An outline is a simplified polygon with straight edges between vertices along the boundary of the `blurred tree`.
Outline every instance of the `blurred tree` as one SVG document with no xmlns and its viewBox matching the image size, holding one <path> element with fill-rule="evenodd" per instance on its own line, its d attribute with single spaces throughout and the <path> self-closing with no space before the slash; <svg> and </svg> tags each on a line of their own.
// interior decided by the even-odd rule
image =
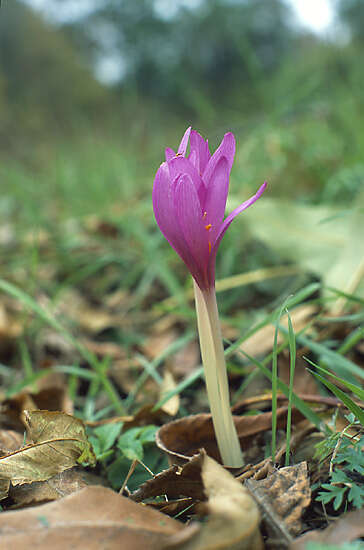
<svg viewBox="0 0 364 550">
<path fill-rule="evenodd" d="M 234 96 L 249 109 L 252 99 L 255 103 L 262 98 L 261 85 L 272 72 L 277 69 L 283 59 L 291 50 L 297 32 L 291 25 L 291 12 L 283 0 L 202 0 L 189 7 L 182 2 L 171 3 L 159 0 L 139 0 L 135 2 L 114 0 L 93 3 L 95 8 L 85 16 L 65 23 L 71 36 L 83 50 L 85 55 L 94 62 L 108 49 L 117 51 L 124 66 L 124 73 L 119 83 L 125 88 L 133 89 L 143 96 L 166 101 L 177 109 L 200 108 L 202 102 L 207 100 L 229 106 Z"/>
<path fill-rule="evenodd" d="M 76 128 L 82 118 L 91 118 L 95 112 L 100 118 L 108 103 L 108 94 L 83 64 L 63 33 L 50 27 L 37 15 L 17 0 L 13 0 L 2 5 L 0 12 L 0 102 L 6 105 L 6 109 L 0 109 L 0 137 L 5 144 L 15 140 L 17 132 L 24 134 L 28 132 L 43 133 L 46 127 L 53 134 L 70 130 L 73 124 Z"/>
<path fill-rule="evenodd" d="M 349 30 L 351 37 L 354 41 L 364 41 L 364 2 L 361 0 L 335 0 L 336 7 L 339 20 L 346 24 Z"/>
</svg>

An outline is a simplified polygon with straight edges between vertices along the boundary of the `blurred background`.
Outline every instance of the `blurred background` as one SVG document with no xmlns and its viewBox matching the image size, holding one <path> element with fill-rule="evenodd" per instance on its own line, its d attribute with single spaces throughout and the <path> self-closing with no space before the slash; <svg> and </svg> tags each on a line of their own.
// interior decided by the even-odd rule
<svg viewBox="0 0 364 550">
<path fill-rule="evenodd" d="M 363 89 L 364 2 L 358 0 L 76 0 L 3 0 L 0 12 L 0 240 L 3 259 L 7 266 L 13 257 L 16 233 L 25 229 L 38 230 L 38 245 L 45 229 L 54 239 L 68 237 L 65 256 L 76 237 L 78 224 L 105 224 L 105 231 L 123 232 L 122 249 L 138 242 L 140 258 L 153 256 L 147 236 L 156 233 L 150 200 L 153 178 L 166 146 L 176 147 L 186 127 L 192 125 L 216 146 L 226 131 L 234 131 L 238 145 L 231 183 L 230 208 L 243 201 L 267 179 L 270 185 L 264 199 L 247 216 L 249 228 L 239 221 L 231 232 L 239 252 L 237 261 L 223 259 L 222 274 L 237 273 L 260 265 L 294 261 L 332 285 L 343 288 L 362 273 L 363 241 L 364 124 Z M 254 254 L 243 253 L 249 235 L 254 237 Z M 34 249 L 28 263 L 21 257 L 21 265 L 34 265 Z M 154 248 L 166 246 L 158 237 Z"/>
<path fill-rule="evenodd" d="M 270 389 L 270 383 L 261 386 L 256 365 L 248 364 L 239 347 L 270 365 L 275 320 L 287 296 L 299 346 L 297 392 L 316 392 L 301 355 L 308 356 L 356 384 L 358 372 L 343 354 L 363 365 L 364 243 L 364 0 L 1 0 L 0 15 L 0 397 L 10 397 L 31 389 L 35 402 L 10 402 L 9 410 L 40 409 L 74 410 L 85 419 L 95 421 L 113 414 L 133 414 L 146 404 L 143 423 L 161 423 L 151 407 L 171 389 L 175 400 L 163 410 L 170 416 L 208 410 L 201 372 L 190 277 L 184 265 L 157 228 L 152 211 L 152 185 L 166 146 L 176 149 L 186 128 L 190 125 L 208 139 L 212 152 L 228 130 L 235 133 L 237 149 L 231 177 L 228 210 L 248 199 L 266 179 L 268 187 L 262 198 L 234 221 L 224 237 L 217 258 L 218 299 L 224 338 L 233 344 L 228 360 L 235 400 Z M 118 457 L 108 474 L 116 488 L 127 475 L 131 461 Z M 65 375 L 60 384 L 63 405 L 55 404 L 55 375 Z M 288 351 L 279 365 L 282 380 L 289 381 Z M 53 388 L 47 404 L 34 394 L 46 386 Z M 161 469 L 148 457 L 145 462 L 155 473 Z"/>
</svg>

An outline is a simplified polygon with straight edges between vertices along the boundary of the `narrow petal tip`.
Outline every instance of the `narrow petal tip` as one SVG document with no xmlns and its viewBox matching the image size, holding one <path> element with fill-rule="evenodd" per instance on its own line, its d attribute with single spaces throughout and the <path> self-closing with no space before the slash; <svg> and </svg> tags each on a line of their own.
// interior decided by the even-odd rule
<svg viewBox="0 0 364 550">
<path fill-rule="evenodd" d="M 178 155 L 180 155 L 185 156 L 192 128 L 191 126 L 189 127 L 188 127 L 183 136 L 179 146 L 178 149 Z"/>
<path fill-rule="evenodd" d="M 266 188 L 267 188 L 268 184 L 265 180 L 264 182 L 260 187 L 255 195 L 257 199 L 262 195 Z"/>
</svg>

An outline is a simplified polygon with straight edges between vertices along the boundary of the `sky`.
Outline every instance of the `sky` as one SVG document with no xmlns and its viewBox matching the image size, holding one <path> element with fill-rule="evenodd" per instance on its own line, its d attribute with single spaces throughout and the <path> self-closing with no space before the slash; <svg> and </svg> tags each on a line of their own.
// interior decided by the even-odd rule
<svg viewBox="0 0 364 550">
<path fill-rule="evenodd" d="M 301 23 L 316 32 L 324 32 L 333 20 L 333 9 L 330 0 L 289 0 L 289 2 L 293 7 Z"/>
</svg>

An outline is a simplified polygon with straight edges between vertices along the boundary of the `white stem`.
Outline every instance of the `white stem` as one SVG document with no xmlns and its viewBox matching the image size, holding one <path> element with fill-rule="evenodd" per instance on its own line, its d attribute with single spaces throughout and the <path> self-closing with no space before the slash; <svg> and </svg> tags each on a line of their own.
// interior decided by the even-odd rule
<svg viewBox="0 0 364 550">
<path fill-rule="evenodd" d="M 239 468 L 244 464 L 240 445 L 230 409 L 228 380 L 216 299 L 215 288 L 202 291 L 194 281 L 194 287 L 198 327 L 202 360 L 204 368 L 207 391 L 217 443 L 224 466 Z"/>
</svg>

